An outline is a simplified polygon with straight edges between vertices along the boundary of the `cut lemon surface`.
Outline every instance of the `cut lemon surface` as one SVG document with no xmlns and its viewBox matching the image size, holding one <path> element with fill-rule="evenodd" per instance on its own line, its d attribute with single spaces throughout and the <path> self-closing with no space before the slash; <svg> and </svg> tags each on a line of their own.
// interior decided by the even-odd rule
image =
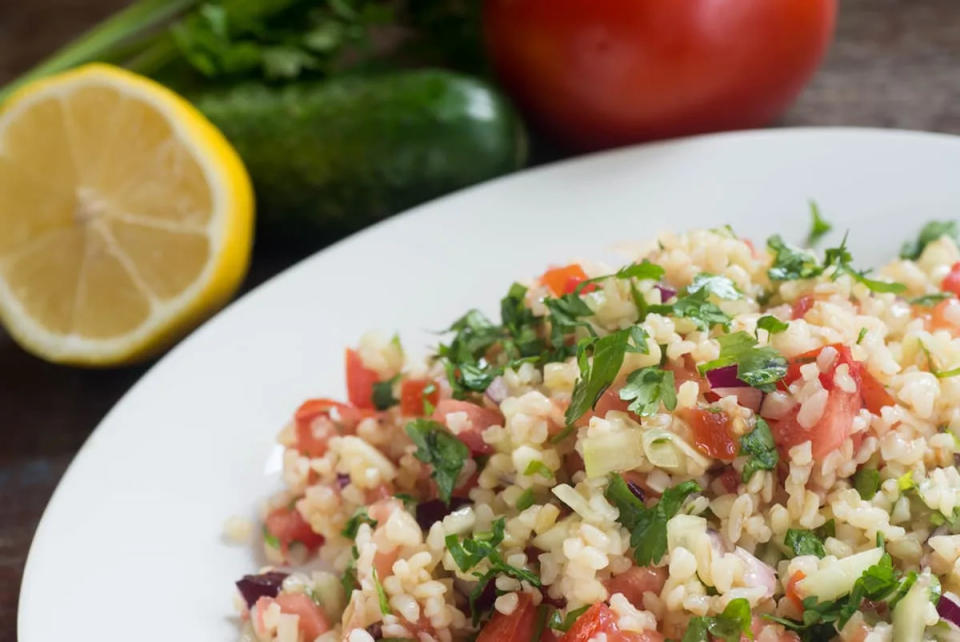
<svg viewBox="0 0 960 642">
<path fill-rule="evenodd" d="M 186 101 L 152 81 L 111 66 L 93 64 L 28 85 L 0 107 L 0 319 L 14 338 L 28 350 L 51 361 L 89 365 L 111 365 L 134 361 L 162 349 L 228 300 L 240 283 L 248 265 L 252 239 L 253 201 L 249 178 L 237 154 L 220 133 Z"/>
</svg>

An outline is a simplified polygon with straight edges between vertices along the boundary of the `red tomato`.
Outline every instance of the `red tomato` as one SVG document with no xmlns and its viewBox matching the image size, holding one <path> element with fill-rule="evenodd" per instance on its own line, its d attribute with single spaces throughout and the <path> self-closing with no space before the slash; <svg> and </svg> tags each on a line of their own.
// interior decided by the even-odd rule
<svg viewBox="0 0 960 642">
<path fill-rule="evenodd" d="M 953 293 L 960 296 L 960 262 L 953 264 L 949 273 L 944 278 L 941 284 L 941 289 L 944 291 Z"/>
<path fill-rule="evenodd" d="M 565 294 L 572 293 L 581 282 L 587 280 L 588 277 L 579 264 L 572 264 L 562 267 L 548 269 L 541 277 L 540 281 L 549 288 L 554 295 L 559 296 Z M 586 291 L 591 288 L 587 286 L 583 290 Z"/>
<path fill-rule="evenodd" d="M 504 85 L 540 125 L 567 144 L 592 149 L 644 140 L 719 130 L 757 127 L 771 122 L 794 100 L 821 61 L 834 29 L 837 0 L 687 0 L 680 2 L 652 0 L 488 0 L 484 4 L 484 30 L 488 53 Z"/>
<path fill-rule="evenodd" d="M 301 634 L 300 639 L 307 641 L 312 641 L 318 636 L 330 630 L 330 626 L 324 611 L 304 593 L 281 593 L 275 599 L 276 603 L 280 606 L 281 612 L 299 616 L 298 629 Z M 260 600 L 268 600 L 271 598 L 260 598 Z"/>
<path fill-rule="evenodd" d="M 463 430 L 456 436 L 469 447 L 473 454 L 489 454 L 493 452 L 492 447 L 482 440 L 482 432 L 491 425 L 503 425 L 504 419 L 499 411 L 468 402 L 451 399 L 446 399 L 438 401 L 432 418 L 437 421 L 446 424 L 446 415 L 455 412 L 465 412 L 471 425 L 469 429 Z"/>
<path fill-rule="evenodd" d="M 804 579 L 805 575 L 802 571 L 798 571 L 790 576 L 785 586 L 785 594 L 796 607 L 798 610 L 802 611 L 803 609 L 802 599 L 797 591 L 797 583 L 803 579 Z"/>
<path fill-rule="evenodd" d="M 760 616 L 753 616 L 751 623 L 752 637 L 748 637 L 745 633 L 741 635 L 740 642 L 752 642 L 761 638 L 762 633 L 764 640 L 774 640 L 777 642 L 800 642 L 799 636 L 794 632 L 785 630 L 781 625 L 771 623 Z M 772 629 L 778 634 L 772 638 L 767 631 Z"/>
<path fill-rule="evenodd" d="M 895 401 L 882 384 L 873 377 L 866 368 L 860 368 L 861 385 L 860 389 L 863 401 L 863 406 L 873 414 L 879 414 L 882 407 L 894 405 Z"/>
<path fill-rule="evenodd" d="M 439 397 L 439 390 L 433 381 L 425 380 L 404 380 L 401 386 L 401 411 L 404 416 L 422 416 L 424 412 L 425 401 L 436 408 Z M 425 389 L 432 384 L 433 388 L 431 392 L 424 394 Z"/>
<path fill-rule="evenodd" d="M 956 308 L 960 306 L 960 302 L 955 298 L 951 298 L 940 302 L 933 307 L 932 311 L 925 308 L 915 308 L 915 315 L 927 319 L 930 330 L 946 329 L 955 335 L 958 331 L 957 316 Z"/>
<path fill-rule="evenodd" d="M 629 602 L 639 609 L 644 609 L 643 596 L 649 592 L 660 593 L 666 580 L 667 572 L 666 568 L 641 567 L 635 566 L 622 573 L 612 577 L 606 581 L 605 585 L 610 595 L 617 593 L 623 594 Z"/>
<path fill-rule="evenodd" d="M 509 615 L 505 615 L 497 611 L 485 625 L 477 637 L 475 642 L 530 642 L 533 636 L 536 624 L 536 608 L 533 604 L 531 596 L 527 593 L 520 593 L 517 608 Z"/>
<path fill-rule="evenodd" d="M 813 305 L 815 301 L 812 295 L 801 295 L 792 305 L 792 309 L 791 318 L 795 320 L 803 318 Z"/>
<path fill-rule="evenodd" d="M 314 532 L 296 509 L 292 507 L 282 507 L 274 510 L 267 515 L 265 522 L 265 527 L 268 533 L 277 539 L 280 545 L 281 552 L 285 555 L 291 543 L 298 542 L 302 544 L 311 552 L 315 550 L 324 543 L 324 536 Z"/>
<path fill-rule="evenodd" d="M 298 408 L 294 416 L 297 440 L 296 449 L 309 457 L 320 457 L 326 452 L 328 439 L 338 433 L 337 422 L 347 432 L 351 432 L 361 420 L 376 413 L 371 410 L 362 410 L 333 400 L 320 398 L 307 400 Z M 336 423 L 330 415 L 334 409 L 338 415 Z"/>
<path fill-rule="evenodd" d="M 610 411 L 615 411 L 628 412 L 629 401 L 622 400 L 619 396 L 619 388 L 608 388 L 601 396 L 595 405 L 592 411 L 588 411 L 573 423 L 575 426 L 580 427 L 588 425 L 591 418 L 595 416 L 602 418 Z"/>
<path fill-rule="evenodd" d="M 376 371 L 366 367 L 356 350 L 347 349 L 345 358 L 348 398 L 351 404 L 360 409 L 373 409 L 373 385 L 379 381 L 379 376 Z"/>
<path fill-rule="evenodd" d="M 680 410 L 680 417 L 689 424 L 693 434 L 695 447 L 707 456 L 725 461 L 734 461 L 739 451 L 739 445 L 737 437 L 733 434 L 730 417 L 724 412 L 696 408 Z"/>
<path fill-rule="evenodd" d="M 607 642 L 663 642 L 663 636 L 654 630 L 641 633 L 625 632 L 619 629 L 616 616 L 606 604 L 601 602 L 593 605 L 576 620 L 567 633 L 562 636 L 559 642 L 587 642 L 600 633 L 605 633 Z"/>
<path fill-rule="evenodd" d="M 863 404 L 859 394 L 835 390 L 830 392 L 822 415 L 818 422 L 808 430 L 800 425 L 797 420 L 798 409 L 794 409 L 780 421 L 770 423 L 771 432 L 777 445 L 785 452 L 794 446 L 809 440 L 812 444 L 812 454 L 815 459 L 821 459 L 840 446 L 849 435 L 853 420 Z"/>
<path fill-rule="evenodd" d="M 853 359 L 849 347 L 838 343 L 825 347 L 832 347 L 837 351 L 837 355 L 828 371 L 820 374 L 821 385 L 828 390 L 834 390 L 834 372 L 837 366 L 847 363 L 850 376 L 859 384 L 861 372 L 861 363 Z M 818 348 L 801 354 L 790 360 L 787 373 L 783 381 L 789 385 L 801 377 L 800 369 L 804 364 L 815 362 L 823 348 Z"/>
</svg>

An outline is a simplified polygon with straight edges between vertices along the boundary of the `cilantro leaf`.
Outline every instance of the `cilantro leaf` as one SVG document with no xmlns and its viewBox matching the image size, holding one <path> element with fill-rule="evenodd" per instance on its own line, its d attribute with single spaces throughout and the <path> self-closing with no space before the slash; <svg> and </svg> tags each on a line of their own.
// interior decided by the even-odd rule
<svg viewBox="0 0 960 642">
<path fill-rule="evenodd" d="M 627 409 L 641 416 L 649 416 L 659 412 L 661 401 L 667 410 L 671 411 L 676 408 L 676 393 L 674 372 L 667 370 L 663 370 L 657 367 L 648 367 L 633 371 L 628 375 L 625 385 L 619 392 L 620 399 L 631 402 Z"/>
<path fill-rule="evenodd" d="M 722 613 L 716 616 L 697 616 L 691 619 L 681 642 L 710 642 L 710 640 L 721 640 L 725 642 L 740 642 L 742 634 L 752 639 L 753 636 L 751 626 L 752 619 L 750 606 L 747 598 L 737 598 L 730 601 Z"/>
<path fill-rule="evenodd" d="M 393 386 L 399 379 L 401 375 L 397 375 L 388 380 L 374 383 L 372 389 L 372 401 L 377 410 L 385 410 L 397 404 L 398 400 L 393 396 Z"/>
<path fill-rule="evenodd" d="M 740 454 L 749 456 L 741 472 L 741 478 L 744 483 L 748 482 L 757 470 L 773 470 L 779 461 L 779 455 L 768 424 L 764 419 L 758 416 L 754 430 L 740 438 Z"/>
<path fill-rule="evenodd" d="M 691 494 L 701 490 L 698 484 L 692 480 L 687 481 L 665 490 L 657 504 L 649 508 L 633 493 L 620 475 L 613 474 L 604 495 L 620 511 L 617 521 L 631 532 L 631 545 L 634 549 L 634 559 L 639 566 L 646 566 L 660 561 L 667 549 L 667 522 L 678 512 L 686 498 Z"/>
<path fill-rule="evenodd" d="M 745 331 L 740 331 L 735 333 L 720 336 L 717 340 L 720 345 L 720 354 L 718 358 L 699 366 L 699 371 L 702 373 L 733 364 L 737 364 L 737 378 L 750 386 L 770 393 L 775 387 L 775 383 L 784 377 L 787 371 L 787 360 L 771 346 L 757 346 L 757 339 Z"/>
<path fill-rule="evenodd" d="M 819 207 L 815 201 L 811 200 L 809 203 L 810 207 L 811 223 L 811 227 L 806 240 L 806 246 L 812 247 L 825 235 L 834 227 L 829 222 L 822 218 Z"/>
<path fill-rule="evenodd" d="M 774 260 L 768 271 L 769 278 L 774 281 L 782 281 L 813 278 L 820 275 L 824 269 L 819 265 L 815 255 L 811 252 L 797 248 L 784 242 L 778 234 L 767 239 L 767 246 L 774 256 Z"/>
<path fill-rule="evenodd" d="M 781 320 L 771 315 L 766 315 L 759 318 L 757 322 L 757 328 L 765 330 L 771 335 L 780 333 L 786 331 L 790 324 Z"/>
<path fill-rule="evenodd" d="M 621 330 L 597 339 L 583 339 L 578 346 L 578 361 L 580 375 L 574 387 L 570 403 L 565 414 L 566 424 L 571 425 L 580 417 L 594 406 L 604 392 L 615 379 L 621 367 L 630 337 L 629 331 Z M 588 352 L 591 348 L 593 353 L 592 364 L 589 360 Z"/>
<path fill-rule="evenodd" d="M 449 504 L 458 477 L 471 453 L 466 445 L 439 423 L 428 419 L 421 418 L 410 422 L 405 426 L 405 431 L 417 447 L 415 455 L 419 460 L 432 466 L 433 470 L 431 476 L 436 482 L 440 499 Z"/>
<path fill-rule="evenodd" d="M 874 468 L 861 468 L 854 474 L 853 481 L 853 485 L 862 499 L 869 501 L 875 496 L 879 489 L 881 484 L 879 471 Z"/>
<path fill-rule="evenodd" d="M 906 259 L 914 260 L 918 259 L 928 244 L 935 241 L 944 236 L 960 241 L 960 231 L 955 221 L 929 221 L 921 230 L 916 240 L 905 242 L 900 251 L 900 257 Z"/>
<path fill-rule="evenodd" d="M 369 524 L 374 529 L 377 525 L 377 521 L 370 517 L 366 507 L 361 507 L 356 510 L 353 516 L 349 519 L 341 533 L 345 537 L 351 539 L 355 539 L 360 526 L 363 523 Z"/>
<path fill-rule="evenodd" d="M 810 555 L 815 555 L 819 558 L 825 557 L 826 553 L 822 541 L 813 531 L 801 529 L 788 529 L 785 537 L 784 544 L 793 551 L 793 556 Z"/>
<path fill-rule="evenodd" d="M 692 294 L 704 290 L 722 299 L 733 300 L 741 298 L 742 294 L 728 277 L 708 273 L 704 272 L 696 275 L 691 283 L 686 289 L 688 294 Z"/>
</svg>

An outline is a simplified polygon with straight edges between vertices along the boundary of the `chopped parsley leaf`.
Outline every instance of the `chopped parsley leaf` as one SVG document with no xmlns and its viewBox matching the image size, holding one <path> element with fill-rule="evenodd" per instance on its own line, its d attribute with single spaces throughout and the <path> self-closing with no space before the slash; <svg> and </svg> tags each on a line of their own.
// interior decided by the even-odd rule
<svg viewBox="0 0 960 642">
<path fill-rule="evenodd" d="M 522 511 L 531 506 L 535 503 L 535 499 L 533 490 L 528 488 L 518 498 L 516 502 L 516 508 L 518 511 Z"/>
<path fill-rule="evenodd" d="M 620 399 L 631 402 L 627 409 L 641 416 L 651 416 L 659 411 L 661 402 L 667 410 L 671 411 L 675 409 L 677 403 L 674 372 L 653 366 L 636 370 L 630 373 L 627 378 L 624 386 L 619 392 Z"/>
<path fill-rule="evenodd" d="M 855 344 L 859 345 L 865 337 L 867 335 L 868 331 L 866 327 L 864 327 L 860 329 L 858 336 Z"/>
<path fill-rule="evenodd" d="M 372 401 L 377 410 L 385 410 L 397 404 L 398 400 L 393 396 L 393 386 L 399 380 L 400 376 L 399 374 L 390 379 L 374 383 L 372 387 Z"/>
<path fill-rule="evenodd" d="M 631 546 L 634 550 L 634 559 L 638 565 L 643 566 L 657 563 L 661 560 L 667 549 L 667 521 L 677 514 L 686 498 L 691 494 L 702 490 L 694 480 L 687 481 L 665 490 L 657 504 L 649 508 L 633 493 L 620 475 L 613 474 L 604 495 L 620 511 L 617 521 L 631 532 Z"/>
<path fill-rule="evenodd" d="M 867 277 L 868 271 L 857 271 L 851 265 L 852 257 L 846 246 L 848 234 L 845 234 L 839 246 L 825 251 L 824 268 L 836 266 L 834 277 L 845 272 L 854 279 L 864 285 L 873 292 L 888 293 L 901 293 L 907 290 L 905 285 L 901 283 L 876 280 Z"/>
<path fill-rule="evenodd" d="M 818 204 L 812 200 L 809 203 L 810 207 L 811 223 L 811 227 L 806 240 L 807 247 L 812 247 L 825 235 L 833 228 L 832 224 L 822 218 Z"/>
<path fill-rule="evenodd" d="M 719 357 L 698 367 L 701 373 L 734 364 L 737 364 L 737 378 L 748 385 L 766 392 L 774 391 L 775 383 L 787 374 L 787 360 L 771 346 L 757 346 L 757 338 L 744 331 L 739 332 L 723 335 L 717 338 L 721 348 Z"/>
<path fill-rule="evenodd" d="M 751 624 L 752 620 L 750 605 L 746 598 L 737 598 L 730 601 L 722 613 L 716 616 L 698 616 L 691 618 L 681 642 L 709 642 L 713 640 L 721 640 L 725 642 L 738 642 L 742 639 L 742 635 L 752 638 Z"/>
<path fill-rule="evenodd" d="M 714 325 L 720 325 L 726 330 L 729 326 L 731 318 L 716 305 L 708 300 L 709 292 L 706 288 L 695 292 L 679 296 L 672 305 L 663 305 L 649 306 L 648 311 L 690 319 L 701 331 L 707 331 Z"/>
<path fill-rule="evenodd" d="M 267 529 L 266 525 L 263 525 L 262 530 L 263 537 L 266 544 L 268 546 L 275 549 L 280 549 L 280 543 L 278 538 L 274 535 Z"/>
<path fill-rule="evenodd" d="M 439 423 L 428 419 L 421 418 L 410 422 L 405 426 L 405 431 L 417 447 L 415 455 L 419 460 L 432 466 L 433 470 L 431 476 L 436 483 L 440 499 L 449 504 L 457 480 L 466 460 L 470 457 L 470 452 L 466 445 Z"/>
<path fill-rule="evenodd" d="M 728 277 L 706 273 L 701 273 L 696 275 L 691 283 L 686 289 L 688 294 L 692 294 L 704 290 L 722 299 L 733 300 L 741 298 L 742 294 Z"/>
<path fill-rule="evenodd" d="M 916 240 L 906 242 L 902 247 L 900 253 L 900 257 L 906 259 L 914 260 L 918 259 L 928 244 L 935 241 L 944 236 L 960 241 L 960 231 L 955 221 L 929 221 L 921 230 Z"/>
<path fill-rule="evenodd" d="M 797 529 L 788 529 L 783 543 L 792 551 L 794 556 L 809 555 L 815 555 L 819 558 L 825 557 L 826 553 L 822 542 L 818 536 L 811 530 Z"/>
<path fill-rule="evenodd" d="M 665 272 L 662 267 L 645 259 L 640 263 L 633 263 L 621 268 L 615 273 L 592 278 L 580 282 L 575 289 L 575 294 L 580 294 L 584 288 L 590 285 L 610 278 L 648 280 L 659 280 L 664 276 Z"/>
<path fill-rule="evenodd" d="M 566 411 L 565 417 L 567 425 L 572 425 L 576 420 L 593 407 L 617 376 L 628 348 L 629 342 L 634 336 L 630 329 L 617 331 L 599 338 L 590 337 L 583 339 L 578 343 L 577 356 L 580 374 L 573 391 L 570 404 Z M 593 354 L 592 363 L 589 357 L 590 350 Z M 642 349 L 646 349 L 645 335 Z"/>
<path fill-rule="evenodd" d="M 577 327 L 585 327 L 593 334 L 591 326 L 580 318 L 592 316 L 594 312 L 579 295 L 572 293 L 555 298 L 547 298 L 542 301 L 550 312 L 550 318 L 553 326 L 564 331 L 571 331 Z"/>
<path fill-rule="evenodd" d="M 773 470 L 779 461 L 779 455 L 768 424 L 764 419 L 758 416 L 754 430 L 740 438 L 740 454 L 749 456 L 742 470 L 741 478 L 744 483 L 749 482 L 755 472 L 759 470 Z"/>
<path fill-rule="evenodd" d="M 757 322 L 757 328 L 765 330 L 771 335 L 780 333 L 786 331 L 790 324 L 770 315 L 766 315 L 759 318 Z"/>
<path fill-rule="evenodd" d="M 355 544 L 351 549 L 352 556 L 348 563 L 341 578 L 341 583 L 346 599 L 349 600 L 353 590 L 359 586 L 356 573 L 356 562 L 359 555 Z"/>
<path fill-rule="evenodd" d="M 928 349 L 923 342 L 918 340 L 919 345 L 925 354 L 928 362 L 928 367 L 931 374 L 938 378 L 947 378 L 960 375 L 960 367 L 947 370 L 940 370 Z"/>
<path fill-rule="evenodd" d="M 529 476 L 536 475 L 538 474 L 546 478 L 551 479 L 553 478 L 553 472 L 544 462 L 537 460 L 531 460 L 524 471 L 524 475 Z"/>
<path fill-rule="evenodd" d="M 351 539 L 355 539 L 360 526 L 363 523 L 369 524 L 373 529 L 377 526 L 377 521 L 370 517 L 366 507 L 361 507 L 356 510 L 353 516 L 349 519 L 341 533 L 345 537 Z"/>
<path fill-rule="evenodd" d="M 569 631 L 578 618 L 590 608 L 590 605 L 586 605 L 570 611 L 563 617 L 560 610 L 554 610 L 551 615 L 548 621 L 548 625 L 550 628 L 564 633 Z"/>
<path fill-rule="evenodd" d="M 372 568 L 372 578 L 378 598 L 380 611 L 384 616 L 392 613 L 387 595 L 381 583 L 380 582 L 376 568 Z"/>
<path fill-rule="evenodd" d="M 854 487 L 863 500 L 871 500 L 878 491 L 881 484 L 879 471 L 874 468 L 861 468 L 854 474 L 853 481 Z"/>
<path fill-rule="evenodd" d="M 915 298 L 909 301 L 910 304 L 925 307 L 931 307 L 944 300 L 954 298 L 954 294 L 946 292 L 940 292 L 923 295 Z"/>
<path fill-rule="evenodd" d="M 782 281 L 813 278 L 820 275 L 824 269 L 818 264 L 816 256 L 811 252 L 797 248 L 784 242 L 779 235 L 774 235 L 767 240 L 767 246 L 774 256 L 774 261 L 768 271 L 769 278 L 774 281 Z"/>
</svg>

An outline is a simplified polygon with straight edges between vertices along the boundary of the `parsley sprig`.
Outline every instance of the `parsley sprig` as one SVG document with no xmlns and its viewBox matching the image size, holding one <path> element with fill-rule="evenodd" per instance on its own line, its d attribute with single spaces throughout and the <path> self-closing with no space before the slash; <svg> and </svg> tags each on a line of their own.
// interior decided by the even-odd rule
<svg viewBox="0 0 960 642">
<path fill-rule="evenodd" d="M 743 634 L 749 639 L 753 638 L 751 627 L 752 622 L 750 605 L 746 598 L 737 598 L 730 601 L 722 613 L 715 616 L 696 616 L 691 619 L 681 642 L 709 642 L 713 640 L 721 640 L 725 642 L 739 642 Z"/>
<path fill-rule="evenodd" d="M 741 473 L 741 478 L 744 483 L 749 482 L 755 472 L 759 470 L 773 470 L 779 462 L 779 455 L 769 426 L 765 420 L 758 416 L 754 430 L 740 438 L 740 454 L 748 457 Z"/>
<path fill-rule="evenodd" d="M 758 346 L 757 338 L 746 332 L 740 331 L 716 338 L 720 346 L 720 353 L 717 359 L 703 364 L 698 367 L 701 374 L 719 368 L 737 364 L 737 378 L 748 385 L 767 392 L 773 391 L 776 383 L 787 374 L 787 360 L 771 346 Z"/>
<path fill-rule="evenodd" d="M 471 456 L 468 447 L 438 422 L 422 418 L 409 422 L 404 429 L 417 448 L 415 455 L 419 460 L 432 466 L 431 476 L 436 483 L 440 499 L 449 504 L 457 480 L 466 460 Z"/>
<path fill-rule="evenodd" d="M 640 416 L 649 416 L 658 412 L 661 404 L 669 411 L 673 411 L 677 404 L 674 372 L 656 367 L 648 367 L 633 371 L 628 375 L 624 387 L 618 392 L 621 400 L 631 401 L 628 410 Z"/>
</svg>

